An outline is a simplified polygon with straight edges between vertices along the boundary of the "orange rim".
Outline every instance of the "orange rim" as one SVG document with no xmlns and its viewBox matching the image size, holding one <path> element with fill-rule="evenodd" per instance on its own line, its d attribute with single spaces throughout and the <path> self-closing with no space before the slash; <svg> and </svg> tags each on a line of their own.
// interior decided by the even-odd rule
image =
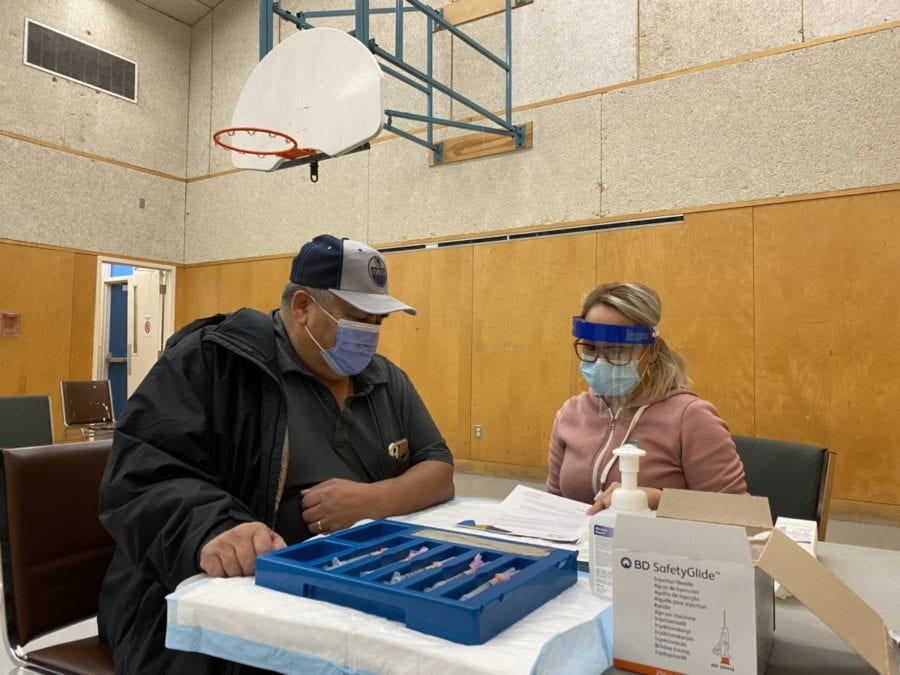
<svg viewBox="0 0 900 675">
<path fill-rule="evenodd" d="M 279 156 L 291 160 L 318 154 L 317 150 L 310 148 L 300 148 L 293 137 L 283 132 L 259 127 L 244 127 L 231 127 L 220 129 L 213 134 L 213 140 L 216 145 L 224 149 L 244 154 L 261 156 Z M 223 135 L 231 136 L 239 132 L 245 132 L 251 135 L 262 133 L 272 137 L 282 137 L 290 146 L 283 150 L 258 150 L 238 147 L 223 140 Z"/>
</svg>

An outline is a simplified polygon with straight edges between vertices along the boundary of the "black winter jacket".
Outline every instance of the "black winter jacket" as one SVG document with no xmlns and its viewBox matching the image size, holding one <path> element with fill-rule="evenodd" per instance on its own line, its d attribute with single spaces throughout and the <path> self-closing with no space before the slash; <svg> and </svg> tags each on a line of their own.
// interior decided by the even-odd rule
<svg viewBox="0 0 900 675">
<path fill-rule="evenodd" d="M 159 361 L 131 397 L 118 427 L 100 491 L 100 519 L 118 545 L 101 590 L 98 620 L 101 637 L 112 644 L 118 673 L 237 673 L 239 667 L 197 654 L 163 649 L 166 624 L 165 596 L 185 579 L 199 572 L 199 551 L 208 539 L 243 522 L 258 521 L 274 525 L 285 448 L 286 404 L 277 373 L 273 318 L 246 308 L 230 315 L 219 315 L 192 323 L 172 337 Z"/>
</svg>

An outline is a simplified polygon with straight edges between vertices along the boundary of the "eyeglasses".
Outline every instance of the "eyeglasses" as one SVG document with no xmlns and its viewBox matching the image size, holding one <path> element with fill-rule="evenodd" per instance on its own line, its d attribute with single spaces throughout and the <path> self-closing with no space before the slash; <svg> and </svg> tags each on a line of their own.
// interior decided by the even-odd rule
<svg viewBox="0 0 900 675">
<path fill-rule="evenodd" d="M 592 363 L 600 358 L 611 365 L 620 366 L 628 365 L 639 353 L 640 345 L 601 344 L 589 341 L 577 340 L 573 344 L 577 357 L 582 361 Z"/>
</svg>

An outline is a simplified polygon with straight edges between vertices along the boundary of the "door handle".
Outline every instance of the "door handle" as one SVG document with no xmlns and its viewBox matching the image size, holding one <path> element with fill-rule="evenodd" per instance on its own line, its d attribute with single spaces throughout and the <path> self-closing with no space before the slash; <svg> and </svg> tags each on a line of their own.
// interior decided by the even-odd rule
<svg viewBox="0 0 900 675">
<path fill-rule="evenodd" d="M 138 353 L 138 299 L 137 286 L 133 286 L 133 327 L 133 344 L 132 346 L 134 355 Z M 129 373 L 130 375 L 130 368 Z"/>
</svg>

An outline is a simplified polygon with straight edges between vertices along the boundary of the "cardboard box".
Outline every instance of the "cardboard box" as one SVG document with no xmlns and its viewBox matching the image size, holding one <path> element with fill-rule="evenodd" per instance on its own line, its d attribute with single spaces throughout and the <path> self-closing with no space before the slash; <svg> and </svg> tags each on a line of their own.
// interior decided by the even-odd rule
<svg viewBox="0 0 900 675">
<path fill-rule="evenodd" d="M 818 527 L 817 522 L 810 520 L 778 517 L 774 527 L 787 536 L 814 557 L 817 557 Z M 775 594 L 777 598 L 784 599 L 791 597 L 791 593 L 775 580 Z"/>
<path fill-rule="evenodd" d="M 655 519 L 619 514 L 613 543 L 614 585 L 614 666 L 639 673 L 764 673 L 773 641 L 774 623 L 773 579 L 779 582 L 883 675 L 897 672 L 897 653 L 880 616 L 798 544 L 773 527 L 766 498 L 665 489 Z"/>
</svg>

